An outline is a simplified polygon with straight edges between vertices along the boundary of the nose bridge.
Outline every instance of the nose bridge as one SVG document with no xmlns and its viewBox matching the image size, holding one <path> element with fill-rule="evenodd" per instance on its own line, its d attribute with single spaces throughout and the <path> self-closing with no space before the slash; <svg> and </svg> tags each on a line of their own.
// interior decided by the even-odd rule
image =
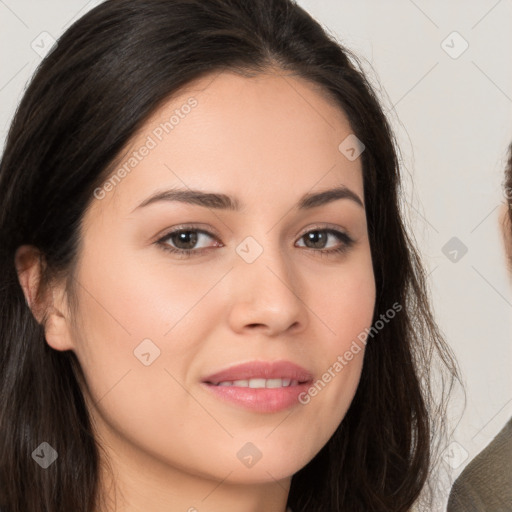
<svg viewBox="0 0 512 512">
<path fill-rule="evenodd" d="M 239 257 L 237 263 L 240 273 L 243 273 L 245 279 L 259 281 L 264 285 L 280 283 L 284 286 L 291 292 L 289 288 L 293 286 L 293 270 L 289 259 L 290 255 L 283 248 L 278 238 L 272 234 L 263 234 L 261 233 L 254 236 L 250 235 L 240 242 L 236 248 L 236 251 Z"/>
<path fill-rule="evenodd" d="M 299 276 L 295 276 L 293 266 L 288 253 L 284 251 L 276 236 L 255 235 L 246 237 L 236 248 L 237 255 L 235 267 L 234 301 L 232 309 L 231 320 L 235 329 L 239 330 L 247 326 L 261 325 L 273 332 L 283 331 L 293 325 L 304 324 L 306 319 L 304 303 L 299 291 L 300 281 Z"/>
</svg>

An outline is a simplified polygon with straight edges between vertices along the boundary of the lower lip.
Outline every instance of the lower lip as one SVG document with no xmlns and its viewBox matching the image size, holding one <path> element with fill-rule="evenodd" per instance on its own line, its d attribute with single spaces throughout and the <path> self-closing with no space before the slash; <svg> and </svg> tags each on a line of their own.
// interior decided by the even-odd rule
<svg viewBox="0 0 512 512">
<path fill-rule="evenodd" d="M 276 388 L 255 388 L 231 386 L 219 386 L 211 384 L 203 383 L 209 391 L 221 399 L 235 404 L 252 411 L 266 413 L 272 413 L 284 410 L 300 403 L 298 398 L 301 393 L 306 392 L 309 387 L 309 383 L 300 384 L 295 386 Z"/>
</svg>

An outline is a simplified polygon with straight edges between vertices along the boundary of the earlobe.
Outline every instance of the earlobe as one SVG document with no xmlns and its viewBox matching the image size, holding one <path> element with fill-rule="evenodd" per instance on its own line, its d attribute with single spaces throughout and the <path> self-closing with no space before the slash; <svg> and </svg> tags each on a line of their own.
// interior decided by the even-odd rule
<svg viewBox="0 0 512 512">
<path fill-rule="evenodd" d="M 48 344 L 50 346 L 56 350 L 62 351 L 69 350 L 73 348 L 67 319 L 55 308 L 51 307 L 44 324 L 45 333 L 45 337 Z"/>
<path fill-rule="evenodd" d="M 26 245 L 18 248 L 15 255 L 15 264 L 19 281 L 24 293 L 27 304 L 37 322 L 44 326 L 46 342 L 56 350 L 69 350 L 73 348 L 65 299 L 65 293 L 61 290 L 50 289 L 40 292 L 41 277 L 44 263 L 40 253 L 35 247 Z M 59 300 L 54 299 L 58 293 Z"/>
<path fill-rule="evenodd" d="M 46 341 L 53 349 L 62 351 L 69 350 L 73 348 L 70 318 L 66 298 L 66 293 L 63 286 L 51 288 L 51 305 L 48 309 L 47 317 L 44 325 Z"/>
</svg>

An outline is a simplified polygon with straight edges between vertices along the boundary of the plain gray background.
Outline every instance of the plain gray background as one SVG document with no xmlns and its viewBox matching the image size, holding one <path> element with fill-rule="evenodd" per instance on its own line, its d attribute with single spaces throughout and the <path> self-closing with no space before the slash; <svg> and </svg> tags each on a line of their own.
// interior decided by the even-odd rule
<svg viewBox="0 0 512 512">
<path fill-rule="evenodd" d="M 298 0 L 300 4 L 361 58 L 376 87 L 397 135 L 402 153 L 406 189 L 404 207 L 427 268 L 434 306 L 440 326 L 457 355 L 467 387 L 467 405 L 461 419 L 461 400 L 455 400 L 450 419 L 455 429 L 444 459 L 445 467 L 451 479 L 490 441 L 512 414 L 512 296 L 498 224 L 498 207 L 505 201 L 501 188 L 508 144 L 512 141 L 512 0 L 447 1 L 443 0 L 352 0 Z M 75 20 L 101 1 L 80 0 L 0 0 L 0 142 L 2 146 L 12 117 L 29 79 L 52 42 Z"/>
</svg>

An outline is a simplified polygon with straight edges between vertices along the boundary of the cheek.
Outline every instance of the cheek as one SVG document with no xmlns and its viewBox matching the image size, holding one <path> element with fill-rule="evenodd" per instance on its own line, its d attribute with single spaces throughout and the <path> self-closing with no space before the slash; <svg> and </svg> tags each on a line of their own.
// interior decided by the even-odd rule
<svg viewBox="0 0 512 512">
<path fill-rule="evenodd" d="M 201 341 L 207 338 L 212 325 L 219 321 L 220 302 L 213 303 L 204 299 L 223 273 L 199 266 L 193 271 L 180 269 L 178 264 L 173 269 L 163 260 L 151 265 L 141 256 L 131 256 L 128 250 L 115 253 L 114 248 L 117 244 L 103 246 L 103 251 L 90 251 L 87 259 L 83 260 L 78 271 L 80 315 L 78 327 L 74 335 L 77 355 L 89 383 L 91 392 L 98 398 L 105 395 L 128 371 L 130 379 L 142 369 L 145 373 L 141 378 L 155 390 L 163 384 L 157 381 L 157 377 L 166 381 L 170 379 L 163 369 L 168 369 L 182 383 L 186 378 L 188 369 L 200 351 Z"/>
<path fill-rule="evenodd" d="M 210 272 L 175 272 L 171 275 L 168 268 L 138 264 L 136 259 L 128 260 L 117 259 L 114 267 L 101 266 L 97 259 L 91 258 L 81 266 L 78 277 L 82 286 L 79 293 L 80 317 L 75 333 L 77 357 L 84 372 L 88 390 L 87 396 L 95 403 L 88 405 L 102 433 L 115 432 L 157 458 L 165 454 L 177 464 L 187 460 L 201 466 L 204 449 L 197 454 L 191 452 L 189 444 L 201 439 L 202 432 L 198 427 L 213 429 L 217 436 L 216 442 L 220 445 L 227 443 L 222 429 L 218 432 L 200 405 L 191 398 L 186 389 L 187 373 L 200 352 L 201 344 L 219 317 L 217 312 L 212 310 L 212 301 L 200 301 L 220 277 Z M 162 276 L 173 277 L 166 281 Z M 111 441 L 114 436 L 106 435 Z"/>
<path fill-rule="evenodd" d="M 91 328 L 115 339 L 129 339 L 133 344 L 138 340 L 154 337 L 160 339 L 179 327 L 200 300 L 208 291 L 219 277 L 207 269 L 183 270 L 178 264 L 173 268 L 163 260 L 148 265 L 149 256 L 145 253 L 140 255 L 130 254 L 129 247 L 125 252 L 121 251 L 117 254 L 105 247 L 101 254 L 93 254 L 82 264 L 79 274 L 79 280 L 82 285 L 81 296 L 81 310 L 87 323 L 86 328 Z"/>
<path fill-rule="evenodd" d="M 319 417 L 323 418 L 323 422 L 316 423 L 318 437 L 327 439 L 343 419 L 357 389 L 363 365 L 366 334 L 372 325 L 376 295 L 373 271 L 370 256 L 355 258 L 351 264 L 317 280 L 317 293 L 314 300 L 315 309 L 322 321 L 324 334 L 320 339 L 322 344 L 321 356 L 318 366 L 319 373 L 315 381 L 301 401 L 305 406 L 314 408 Z"/>
<path fill-rule="evenodd" d="M 325 325 L 327 345 L 326 350 L 332 355 L 346 350 L 357 336 L 372 324 L 376 295 L 374 276 L 369 251 L 363 257 L 354 259 L 352 263 L 330 275 L 326 274 L 321 280 L 317 280 L 317 294 L 316 303 L 320 317 Z"/>
</svg>

